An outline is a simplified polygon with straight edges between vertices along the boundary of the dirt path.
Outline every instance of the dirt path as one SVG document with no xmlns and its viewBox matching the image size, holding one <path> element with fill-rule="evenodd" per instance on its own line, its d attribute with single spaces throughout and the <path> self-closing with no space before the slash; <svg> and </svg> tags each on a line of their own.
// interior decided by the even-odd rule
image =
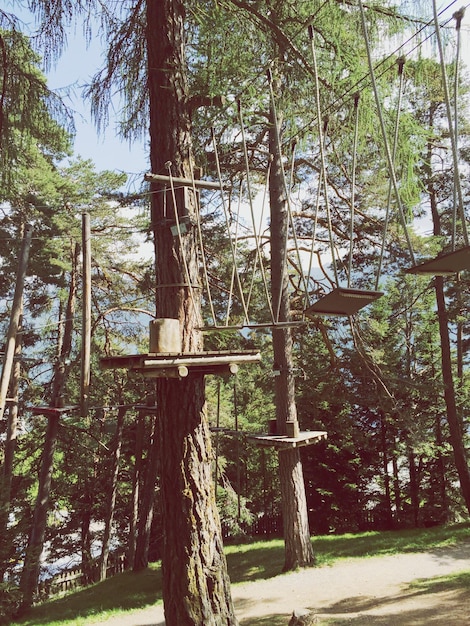
<svg viewBox="0 0 470 626">
<path fill-rule="evenodd" d="M 425 579 L 470 570 L 470 542 L 451 548 L 439 549 L 423 553 L 344 560 L 330 567 L 316 568 L 281 575 L 271 579 L 234 585 L 232 590 L 237 616 L 241 623 L 250 618 L 263 618 L 263 624 L 268 624 L 270 616 L 285 616 L 287 626 L 289 616 L 295 608 L 312 609 L 319 617 L 343 624 L 387 626 L 426 626 L 431 625 L 454 626 L 468 626 L 470 622 L 470 591 L 458 590 L 424 593 L 426 586 L 410 588 L 408 584 L 419 579 Z M 105 626 L 164 626 L 163 606 L 158 605 L 137 611 L 123 618 L 114 618 L 101 623 Z"/>
</svg>

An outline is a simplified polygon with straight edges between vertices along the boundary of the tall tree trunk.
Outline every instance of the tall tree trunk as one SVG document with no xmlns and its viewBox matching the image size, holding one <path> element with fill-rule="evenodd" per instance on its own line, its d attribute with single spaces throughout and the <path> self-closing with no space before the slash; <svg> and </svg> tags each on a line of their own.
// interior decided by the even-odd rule
<svg viewBox="0 0 470 626">
<path fill-rule="evenodd" d="M 394 502 L 396 511 L 395 520 L 398 527 L 401 521 L 402 511 L 402 497 L 400 485 L 399 472 L 397 455 L 396 446 L 392 457 L 393 477 Z"/>
<path fill-rule="evenodd" d="M 463 440 L 463 429 L 457 406 L 454 381 L 448 322 L 448 315 L 446 306 L 443 276 L 436 276 L 434 280 L 438 317 L 441 351 L 441 361 L 447 422 L 449 427 L 451 445 L 453 450 L 454 461 L 459 478 L 461 493 L 468 511 L 470 514 L 470 471 L 468 465 L 467 454 Z M 425 171 L 433 225 L 433 235 L 441 236 L 441 223 L 435 187 L 433 181 L 433 173 L 431 169 L 433 144 L 429 142 Z M 436 104 L 432 104 L 429 111 L 429 127 L 433 129 Z"/>
<path fill-rule="evenodd" d="M 85 478 L 83 491 L 80 504 L 80 538 L 81 560 L 82 580 L 84 584 L 88 584 L 94 581 L 93 560 L 91 546 L 91 528 L 94 492 L 94 477 L 90 477 L 86 476 Z M 96 463 L 93 460 L 93 465 Z"/>
<path fill-rule="evenodd" d="M 26 611 L 32 604 L 37 587 L 40 570 L 40 560 L 43 549 L 47 524 L 53 468 L 54 456 L 59 427 L 59 414 L 49 414 L 41 463 L 38 488 L 29 540 L 26 552 L 20 584 L 22 594 L 21 611 Z M 72 269 L 69 288 L 69 293 L 64 320 L 60 319 L 59 328 L 63 320 L 64 331 L 63 335 L 59 335 L 57 357 L 52 388 L 51 407 L 58 407 L 62 405 L 64 388 L 67 373 L 66 360 L 71 352 L 77 281 L 78 246 L 74 245 L 72 252 Z"/>
<path fill-rule="evenodd" d="M 444 290 L 444 278 L 436 275 L 434 282 L 437 305 L 441 347 L 441 359 L 447 420 L 449 427 L 451 445 L 453 450 L 454 460 L 460 483 L 460 488 L 468 511 L 470 514 L 470 473 L 467 459 L 467 455 L 463 440 L 463 430 L 457 407 L 454 382 L 448 324 L 448 320 Z"/>
<path fill-rule="evenodd" d="M 151 527 L 153 518 L 155 499 L 155 490 L 157 482 L 158 467 L 158 463 L 160 451 L 158 437 L 158 419 L 154 416 L 152 422 L 153 426 L 151 439 L 148 449 L 146 474 L 142 492 L 143 494 L 139 507 L 138 529 L 135 554 L 133 565 L 134 571 L 140 571 L 144 569 L 148 566 L 148 556 Z"/>
<path fill-rule="evenodd" d="M 416 464 L 416 459 L 414 451 L 411 444 L 409 444 L 407 453 L 409 468 L 409 484 L 411 508 L 414 527 L 417 528 L 419 523 L 419 481 L 418 470 Z"/>
<path fill-rule="evenodd" d="M 145 412 L 140 408 L 137 419 L 135 449 L 134 453 L 135 459 L 133 471 L 132 485 L 131 508 L 129 531 L 129 537 L 127 553 L 127 562 L 130 569 L 134 568 L 136 552 L 136 543 L 137 537 L 140 494 L 140 488 L 142 468 L 142 458 L 143 442 L 145 422 Z"/>
<path fill-rule="evenodd" d="M 436 461 L 436 471 L 438 483 L 439 500 L 441 506 L 439 520 L 442 523 L 446 523 L 449 518 L 449 502 L 447 494 L 447 485 L 445 463 L 443 452 L 443 440 L 441 420 L 441 416 L 438 414 L 435 419 L 435 432 L 437 452 Z"/>
<path fill-rule="evenodd" d="M 12 375 L 10 385 L 10 393 L 13 401 L 10 405 L 8 413 L 6 437 L 4 447 L 4 458 L 0 476 L 0 582 L 2 582 L 9 559 L 11 547 L 8 529 L 8 521 L 9 517 L 14 458 L 17 440 L 18 420 L 18 405 L 19 383 L 21 372 L 22 332 L 21 334 L 22 318 L 20 316 L 14 354 L 14 359 Z"/>
<path fill-rule="evenodd" d="M 389 463 L 386 416 L 382 411 L 380 421 L 381 435 L 382 457 L 385 502 L 386 526 L 389 529 L 393 527 L 393 520 L 391 496 L 390 481 L 390 477 L 388 467 Z"/>
<path fill-rule="evenodd" d="M 208 421 L 205 409 L 204 375 L 189 374 L 185 380 L 163 379 L 157 381 L 160 432 L 159 439 L 161 454 L 161 500 L 163 516 L 163 596 L 167 626 L 232 626 L 237 624 L 234 612 L 211 471 L 212 459 Z M 186 75 L 185 49 L 184 4 L 182 0 L 147 0 L 147 38 L 150 116 L 150 156 L 152 172 L 168 172 L 167 162 L 171 162 L 172 175 L 191 178 L 192 168 L 191 128 Z M 166 218 L 172 214 L 172 206 L 167 213 L 164 193 L 151 194 L 151 213 L 155 244 L 157 286 L 156 307 L 158 317 L 179 319 L 183 351 L 196 353 L 202 349 L 200 289 L 196 250 L 197 237 L 195 200 L 190 189 L 187 194 L 177 193 L 179 216 L 188 215 L 188 232 L 174 239 Z"/>
<path fill-rule="evenodd" d="M 99 580 L 102 581 L 106 579 L 107 568 L 110 549 L 110 541 L 114 516 L 118 482 L 119 470 L 119 465 L 122 443 L 122 439 L 124 427 L 124 420 L 127 409 L 125 406 L 120 406 L 118 409 L 114 448 L 113 452 L 110 488 L 108 494 L 108 499 L 105 518 L 105 526 L 99 565 Z"/>
<path fill-rule="evenodd" d="M 271 111 L 271 120 L 269 136 L 270 152 L 273 158 L 269 183 L 271 255 L 271 280 L 272 300 L 274 313 L 279 322 L 290 322 L 290 309 L 288 287 L 287 249 L 289 218 L 287 207 L 286 188 L 279 145 L 279 133 L 273 109 Z M 315 560 L 310 538 L 308 514 L 300 452 L 298 448 L 279 450 L 279 463 L 281 498 L 285 545 L 284 571 L 313 564 Z M 290 327 L 273 327 L 274 370 L 278 373 L 275 379 L 275 398 L 277 429 L 279 434 L 286 434 L 287 430 L 286 422 L 293 424 L 293 430 L 298 429 L 297 411 L 295 400 L 295 380 L 293 371 L 292 336 Z"/>
<path fill-rule="evenodd" d="M 37 587 L 40 571 L 41 557 L 44 545 L 51 486 L 53 467 L 53 462 L 59 426 L 59 415 L 50 415 L 48 419 L 39 477 L 38 492 L 35 505 L 32 523 L 20 584 L 22 595 L 21 611 L 29 609 L 32 604 Z"/>
</svg>

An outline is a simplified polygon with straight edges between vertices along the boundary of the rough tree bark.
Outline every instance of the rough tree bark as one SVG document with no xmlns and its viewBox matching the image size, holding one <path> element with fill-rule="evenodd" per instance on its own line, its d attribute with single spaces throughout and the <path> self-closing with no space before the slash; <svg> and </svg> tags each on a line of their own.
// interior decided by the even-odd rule
<svg viewBox="0 0 470 626">
<path fill-rule="evenodd" d="M 463 439 L 463 425 L 457 407 L 448 324 L 448 315 L 445 297 L 444 280 L 443 276 L 435 276 L 434 280 L 439 326 L 441 353 L 441 361 L 447 422 L 449 427 L 451 445 L 453 450 L 454 462 L 459 477 L 461 493 L 467 509 L 470 514 L 470 473 L 466 451 Z M 436 191 L 433 181 L 433 173 L 431 168 L 433 145 L 430 141 L 428 145 L 428 151 L 425 168 L 425 175 L 433 223 L 433 234 L 439 237 L 442 233 L 440 215 L 438 209 L 438 203 Z M 430 106 L 429 115 L 429 127 L 432 128 L 434 124 L 434 117 L 437 105 L 435 103 Z"/>
<path fill-rule="evenodd" d="M 157 381 L 157 402 L 159 410 L 161 465 L 161 502 L 163 514 L 163 593 L 166 625 L 171 626 L 233 626 L 237 624 L 234 613 L 211 472 L 211 452 L 209 427 L 205 409 L 204 376 L 191 374 L 185 380 L 161 379 Z M 152 173 L 168 173 L 168 160 L 173 176 L 191 178 L 192 156 L 184 42 L 184 3 L 180 0 L 147 0 L 147 42 L 150 104 L 150 152 Z M 183 192 L 177 194 L 179 216 L 188 215 L 189 229 L 181 238 L 174 238 L 166 219 L 172 215 L 171 201 L 167 208 L 162 190 L 154 186 L 151 198 L 151 215 L 155 246 L 157 285 L 156 308 L 158 317 L 179 319 L 183 351 L 198 352 L 202 349 L 200 292 L 196 252 L 197 234 L 195 224 L 196 208 L 190 192 L 184 200 Z"/>
<path fill-rule="evenodd" d="M 155 489 L 157 482 L 159 452 L 158 429 L 158 425 L 157 418 L 153 415 L 152 422 L 152 436 L 148 447 L 147 464 L 144 483 L 142 491 L 142 497 L 139 501 L 137 529 L 137 537 L 135 549 L 135 553 L 132 565 L 134 571 L 140 571 L 146 568 L 148 564 L 149 543 L 154 510 L 155 498 Z"/>
<path fill-rule="evenodd" d="M 31 607 L 37 587 L 40 570 L 40 560 L 44 544 L 49 506 L 54 457 L 59 427 L 60 414 L 51 414 L 48 419 L 40 470 L 38 489 L 33 516 L 32 524 L 22 572 L 20 584 L 22 599 L 20 611 L 24 612 Z M 69 293 L 66 310 L 61 312 L 59 328 L 63 327 L 63 334 L 58 336 L 57 361 L 54 370 L 54 376 L 51 395 L 51 407 L 58 407 L 62 404 L 63 392 L 67 373 L 66 360 L 70 355 L 71 349 L 77 285 L 78 246 L 74 245 L 74 249 L 72 253 L 72 269 L 69 287 Z"/>
<path fill-rule="evenodd" d="M 315 559 L 311 543 L 302 465 L 299 448 L 279 450 L 279 461 L 280 483 L 285 545 L 284 571 L 313 564 Z M 271 278 L 272 298 L 274 313 L 280 322 L 290 322 L 290 309 L 288 288 L 287 253 L 287 242 L 289 222 L 285 183 L 278 143 L 278 131 L 273 110 L 272 110 L 269 136 L 270 150 L 272 157 L 271 171 L 269 183 L 271 255 Z M 297 413 L 295 399 L 295 381 L 293 368 L 292 337 L 290 327 L 273 327 L 274 370 L 278 373 L 275 379 L 275 397 L 277 430 L 279 434 L 286 434 L 286 421 L 297 423 Z"/>
<path fill-rule="evenodd" d="M 138 414 L 136 427 L 135 456 L 134 468 L 133 468 L 131 508 L 129 530 L 129 537 L 127 553 L 127 562 L 130 569 L 134 568 L 136 552 L 136 543 L 138 528 L 139 505 L 140 497 L 140 487 L 142 468 L 142 455 L 145 420 L 145 413 L 141 408 Z"/>
<path fill-rule="evenodd" d="M 110 552 L 110 543 L 115 507 L 118 483 L 119 469 L 125 415 L 128 407 L 121 405 L 118 409 L 115 438 L 115 443 L 112 456 L 112 463 L 111 478 L 105 517 L 105 527 L 103 537 L 99 566 L 99 580 L 101 581 L 106 579 L 109 554 Z"/>
</svg>

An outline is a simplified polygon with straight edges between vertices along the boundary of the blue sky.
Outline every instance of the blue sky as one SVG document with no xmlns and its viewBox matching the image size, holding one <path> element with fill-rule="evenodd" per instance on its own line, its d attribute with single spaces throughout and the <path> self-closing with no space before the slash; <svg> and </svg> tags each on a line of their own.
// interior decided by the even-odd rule
<svg viewBox="0 0 470 626">
<path fill-rule="evenodd" d="M 91 158 L 99 169 L 121 170 L 129 173 L 134 177 L 140 173 L 148 170 L 146 150 L 143 142 L 136 143 L 130 146 L 128 142 L 123 142 L 117 137 L 116 128 L 116 121 L 111 110 L 109 126 L 98 136 L 96 128 L 90 117 L 90 106 L 88 102 L 83 102 L 81 95 L 83 86 L 90 81 L 92 76 L 100 66 L 102 50 L 97 39 L 87 47 L 84 38 L 78 35 L 69 39 L 69 44 L 66 51 L 53 69 L 47 74 L 49 87 L 63 94 L 65 89 L 68 94 L 64 98 L 65 103 L 75 111 L 75 122 L 77 130 L 74 152 L 84 158 Z"/>
<path fill-rule="evenodd" d="M 103 52 L 100 40 L 96 38 L 87 46 L 79 24 L 75 30 L 71 29 L 68 35 L 68 44 L 64 53 L 51 70 L 46 73 L 49 88 L 59 93 L 63 98 L 66 105 L 73 111 L 77 133 L 74 146 L 74 155 L 88 159 L 92 159 L 98 170 L 108 169 L 128 172 L 131 186 L 136 185 L 136 191 L 143 177 L 142 173 L 148 170 L 147 153 L 144 142 L 136 143 L 131 146 L 117 137 L 116 128 L 116 121 L 111 111 L 109 127 L 99 136 L 90 115 L 90 105 L 81 98 L 83 86 L 88 83 L 101 64 Z M 21 0 L 0 0 L 0 8 L 17 16 L 23 23 L 22 28 L 24 32 L 32 34 L 35 29 L 35 21 L 29 12 L 21 7 Z"/>
</svg>

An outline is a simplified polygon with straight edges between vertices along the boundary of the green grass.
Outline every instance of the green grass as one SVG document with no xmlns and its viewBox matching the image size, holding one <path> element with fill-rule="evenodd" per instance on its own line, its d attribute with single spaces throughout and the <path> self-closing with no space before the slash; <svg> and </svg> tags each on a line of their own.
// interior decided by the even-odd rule
<svg viewBox="0 0 470 626">
<path fill-rule="evenodd" d="M 111 615 L 145 607 L 161 601 L 161 575 L 159 565 L 154 563 L 148 570 L 136 574 L 127 572 L 102 582 L 35 607 L 27 617 L 15 623 L 25 626 L 81 626 L 104 620 Z M 360 558 L 437 549 L 452 546 L 462 542 L 470 541 L 470 524 L 462 524 L 453 526 L 400 531 L 355 533 L 314 537 L 313 542 L 318 566 L 332 565 L 337 560 L 347 558 Z M 230 577 L 233 584 L 275 577 L 282 572 L 284 553 L 283 540 L 270 540 L 227 546 L 226 553 Z M 440 579 L 432 579 L 415 583 L 423 593 L 439 590 L 445 585 L 454 588 L 466 588 L 470 586 L 470 572 Z M 243 626 L 280 626 L 285 623 L 285 617 L 270 616 L 243 622 Z"/>
<path fill-rule="evenodd" d="M 422 593 L 435 593 L 445 591 L 449 591 L 457 589 L 470 591 L 470 571 L 469 571 L 428 579 L 420 579 L 411 583 L 410 588 Z"/>
</svg>

